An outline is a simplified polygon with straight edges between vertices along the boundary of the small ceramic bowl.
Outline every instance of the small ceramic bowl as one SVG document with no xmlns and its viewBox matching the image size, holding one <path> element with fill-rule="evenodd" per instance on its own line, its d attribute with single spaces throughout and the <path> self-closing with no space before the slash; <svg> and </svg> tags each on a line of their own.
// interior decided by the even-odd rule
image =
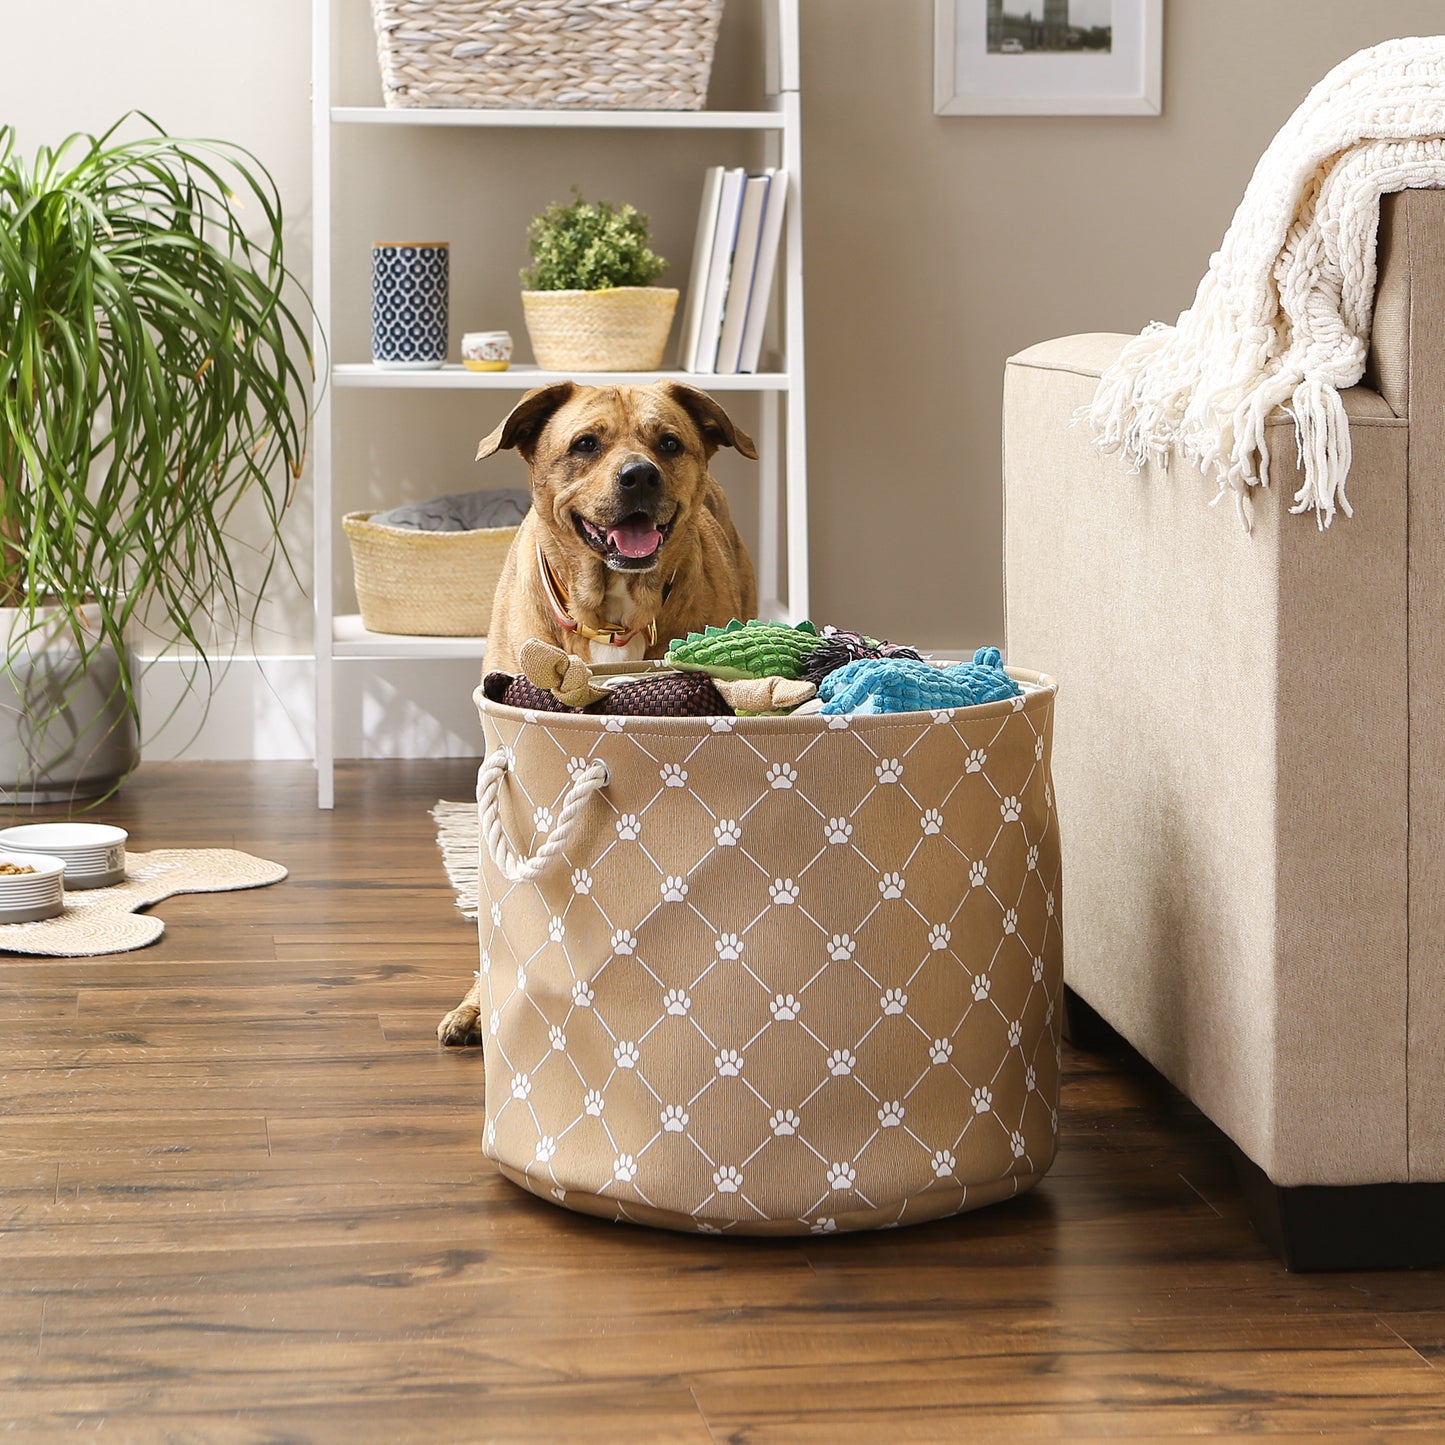
<svg viewBox="0 0 1445 1445">
<path fill-rule="evenodd" d="M 505 330 L 467 333 L 462 337 L 461 353 L 464 366 L 472 371 L 504 371 L 509 368 L 513 350 L 513 337 Z"/>
<path fill-rule="evenodd" d="M 65 868 L 65 885 L 73 890 L 109 886 L 124 881 L 125 873 L 127 833 L 124 829 L 110 825 L 65 822 L 59 823 L 21 825 L 0 831 L 0 848 L 39 852 L 62 860 Z"/>
<path fill-rule="evenodd" d="M 63 910 L 65 861 L 57 857 L 19 851 L 0 850 L 0 923 L 34 922 L 58 915 Z"/>
</svg>

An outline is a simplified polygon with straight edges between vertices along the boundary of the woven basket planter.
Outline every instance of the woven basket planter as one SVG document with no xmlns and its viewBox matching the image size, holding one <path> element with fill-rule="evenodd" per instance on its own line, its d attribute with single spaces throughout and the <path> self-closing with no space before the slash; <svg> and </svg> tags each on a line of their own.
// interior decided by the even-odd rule
<svg viewBox="0 0 1445 1445">
<path fill-rule="evenodd" d="M 603 371 L 648 371 L 660 368 L 679 293 L 674 287 L 619 287 L 601 291 L 522 291 L 525 320 L 537 363 L 545 370 L 588 372 Z"/>
<path fill-rule="evenodd" d="M 371 0 L 385 100 L 389 108 L 426 107 L 455 108 L 697 110 L 705 101 L 723 0 L 547 0 Z"/>
<path fill-rule="evenodd" d="M 342 522 L 351 547 L 356 591 L 364 627 L 371 632 L 431 636 L 484 636 L 488 631 L 495 591 L 508 550 L 518 529 L 514 526 L 450 532 L 433 532 L 371 523 L 369 510 L 346 514 Z"/>
</svg>

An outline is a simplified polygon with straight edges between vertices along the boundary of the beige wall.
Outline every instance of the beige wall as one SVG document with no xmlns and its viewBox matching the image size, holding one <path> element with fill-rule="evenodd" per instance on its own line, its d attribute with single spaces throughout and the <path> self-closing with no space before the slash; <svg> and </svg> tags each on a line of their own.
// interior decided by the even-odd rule
<svg viewBox="0 0 1445 1445">
<path fill-rule="evenodd" d="M 814 615 L 935 647 L 970 646 L 1001 637 L 999 410 L 1004 357 L 1032 341 L 1073 330 L 1135 328 L 1186 306 L 1262 148 L 1311 84 L 1339 58 L 1378 39 L 1439 28 L 1440 0 L 1168 0 L 1161 118 L 968 118 L 932 114 L 932 0 L 802 0 L 809 417 Z M 289 209 L 295 268 L 309 272 L 309 6 L 302 0 L 70 0 L 50 6 L 11 6 L 6 18 L 6 96 L 0 118 L 18 125 L 26 149 L 76 128 L 100 128 L 128 106 L 143 106 L 175 132 L 224 135 L 252 147 L 276 173 Z M 685 276 L 702 166 L 753 159 L 744 138 L 355 132 L 339 135 L 337 293 L 350 306 L 335 329 L 338 355 L 363 356 L 367 243 L 401 226 L 454 241 L 454 330 L 503 324 L 523 336 L 516 286 L 525 217 L 578 180 L 590 193 L 631 199 L 654 214 L 658 246 Z M 507 404 L 499 396 L 367 399 L 340 397 L 339 480 L 347 506 L 381 505 L 403 496 L 521 480 L 513 458 L 474 468 L 470 450 Z M 729 0 L 714 90 L 728 104 L 749 99 L 744 60 L 758 33 L 759 0 Z M 364 4 L 353 0 L 342 40 L 342 100 L 369 102 L 379 95 Z M 259 648 L 281 653 L 309 648 L 309 605 L 299 587 L 279 588 Z M 730 462 L 722 469 L 747 527 L 755 523 L 750 465 Z M 291 539 L 305 581 L 309 575 L 310 525 L 303 496 Z"/>
</svg>

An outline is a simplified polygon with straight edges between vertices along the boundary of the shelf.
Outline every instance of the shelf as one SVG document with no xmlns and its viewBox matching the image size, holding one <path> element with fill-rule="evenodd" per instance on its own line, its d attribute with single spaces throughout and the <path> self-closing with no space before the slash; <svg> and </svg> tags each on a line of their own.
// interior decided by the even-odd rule
<svg viewBox="0 0 1445 1445">
<path fill-rule="evenodd" d="M 446 659 L 481 660 L 485 650 L 485 637 L 451 637 L 384 634 L 367 631 L 358 614 L 344 614 L 332 618 L 333 657 L 407 660 Z"/>
<path fill-rule="evenodd" d="M 387 109 L 383 107 L 332 107 L 331 116 L 333 123 L 412 126 L 597 129 L 629 129 L 765 131 L 782 129 L 783 119 L 780 111 L 619 111 L 571 109 L 555 110 L 455 109 Z"/>
<path fill-rule="evenodd" d="M 437 369 L 397 371 L 379 368 L 368 362 L 336 364 L 330 374 L 337 387 L 401 389 L 449 389 L 524 390 L 570 379 L 588 385 L 643 384 L 670 378 L 708 391 L 781 392 L 789 389 L 790 378 L 786 373 L 772 372 L 745 374 L 702 374 L 677 371 L 580 373 L 543 370 L 533 364 L 517 364 L 502 372 L 474 372 L 457 363 L 449 363 Z"/>
</svg>

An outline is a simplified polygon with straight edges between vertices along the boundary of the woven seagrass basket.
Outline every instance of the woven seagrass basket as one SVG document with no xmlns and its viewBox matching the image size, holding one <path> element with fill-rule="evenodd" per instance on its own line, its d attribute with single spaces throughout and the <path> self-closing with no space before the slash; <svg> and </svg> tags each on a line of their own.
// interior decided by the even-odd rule
<svg viewBox="0 0 1445 1445">
<path fill-rule="evenodd" d="M 514 526 L 446 532 L 387 526 L 371 522 L 372 511 L 346 513 L 342 521 L 351 549 L 356 590 L 363 626 L 371 632 L 431 636 L 484 636 L 488 631 L 494 595 L 505 558 L 518 528 Z"/>
<path fill-rule="evenodd" d="M 577 371 L 648 371 L 660 368 L 679 293 L 675 288 L 643 286 L 602 290 L 522 291 L 525 321 L 538 365 L 546 370 Z"/>
<path fill-rule="evenodd" d="M 723 0 L 494 0 L 371 0 L 386 107 L 697 110 L 705 101 Z"/>
</svg>

